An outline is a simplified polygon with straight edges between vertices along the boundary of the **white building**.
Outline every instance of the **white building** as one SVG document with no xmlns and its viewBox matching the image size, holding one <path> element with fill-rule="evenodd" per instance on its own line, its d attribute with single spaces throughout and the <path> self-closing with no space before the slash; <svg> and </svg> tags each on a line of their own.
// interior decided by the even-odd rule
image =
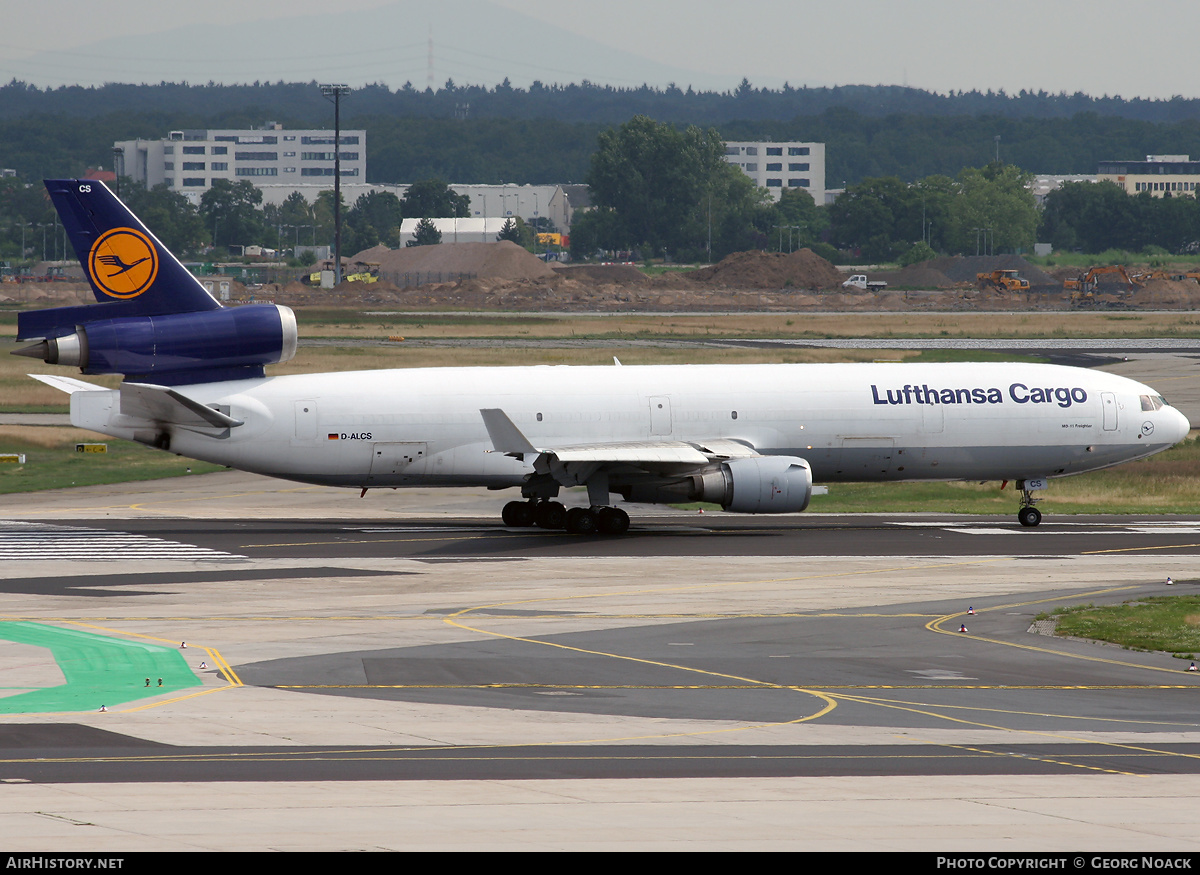
<svg viewBox="0 0 1200 875">
<path fill-rule="evenodd" d="M 760 187 L 766 187 L 777 202 L 784 189 L 800 189 L 808 192 L 818 205 L 825 205 L 825 144 L 806 142 L 737 142 L 727 141 L 725 160 L 738 167 Z"/>
<path fill-rule="evenodd" d="M 509 219 L 498 217 L 488 218 L 433 218 L 429 220 L 441 234 L 441 243 L 460 243 L 473 242 L 494 243 Z M 410 218 L 402 219 L 399 235 L 399 248 L 405 248 L 409 242 L 415 239 L 417 224 L 422 220 Z"/>
<path fill-rule="evenodd" d="M 470 218 L 506 219 L 519 216 L 529 224 L 539 218 L 549 218 L 560 232 L 567 232 L 580 196 L 570 197 L 563 185 L 503 184 L 485 185 L 449 184 L 449 189 L 456 194 L 465 195 L 470 199 Z M 331 184 L 291 184 L 272 182 L 260 185 L 263 192 L 263 204 L 281 205 L 294 192 L 300 192 L 311 206 L 320 193 L 331 188 Z M 371 192 L 389 192 L 402 200 L 411 184 L 395 184 L 352 182 L 343 179 L 341 187 L 343 199 L 348 207 L 353 207 L 358 197 Z"/>
<path fill-rule="evenodd" d="M 1124 188 L 1127 194 L 1134 195 L 1147 191 L 1152 197 L 1181 196 L 1195 197 L 1197 189 L 1200 185 L 1200 161 L 1191 161 L 1189 154 L 1173 155 L 1145 155 L 1145 161 L 1101 161 L 1098 170 L 1099 179 L 1113 182 Z"/>
<path fill-rule="evenodd" d="M 334 133 L 330 130 L 284 130 L 283 126 L 269 121 L 262 129 L 240 130 L 174 130 L 164 139 L 115 142 L 116 172 L 150 188 L 164 183 L 196 204 L 217 178 L 236 182 L 245 179 L 257 185 L 297 183 L 317 184 L 321 188 L 332 188 L 335 162 Z M 340 147 L 341 175 L 344 182 L 366 182 L 366 132 L 362 130 L 341 131 Z"/>
<path fill-rule="evenodd" d="M 1095 183 L 1100 180 L 1096 175 L 1078 174 L 1041 174 L 1034 177 L 1027 187 L 1034 196 L 1038 207 L 1043 207 L 1049 193 L 1058 189 L 1068 183 Z"/>
</svg>

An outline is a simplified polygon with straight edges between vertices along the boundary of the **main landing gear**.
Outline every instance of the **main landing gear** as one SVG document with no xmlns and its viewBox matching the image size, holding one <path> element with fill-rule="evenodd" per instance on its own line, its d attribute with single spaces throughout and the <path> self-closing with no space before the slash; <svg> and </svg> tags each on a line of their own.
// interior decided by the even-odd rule
<svg viewBox="0 0 1200 875">
<path fill-rule="evenodd" d="M 630 521 L 628 514 L 622 509 L 605 506 L 584 508 L 575 507 L 568 510 L 559 501 L 535 500 L 512 501 L 505 505 L 502 512 L 502 520 L 506 526 L 515 527 L 537 526 L 541 528 L 564 530 L 572 534 L 598 534 L 619 535 L 629 531 Z"/>
</svg>

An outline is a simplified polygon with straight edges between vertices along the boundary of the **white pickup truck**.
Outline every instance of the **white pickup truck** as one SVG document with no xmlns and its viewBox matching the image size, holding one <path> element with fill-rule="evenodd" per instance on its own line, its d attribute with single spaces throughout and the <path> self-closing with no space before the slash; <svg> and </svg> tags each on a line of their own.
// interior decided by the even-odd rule
<svg viewBox="0 0 1200 875">
<path fill-rule="evenodd" d="M 849 276 L 849 279 L 842 283 L 842 288 L 857 288 L 877 292 L 885 289 L 888 283 L 881 281 L 868 281 L 866 275 L 860 274 Z"/>
</svg>

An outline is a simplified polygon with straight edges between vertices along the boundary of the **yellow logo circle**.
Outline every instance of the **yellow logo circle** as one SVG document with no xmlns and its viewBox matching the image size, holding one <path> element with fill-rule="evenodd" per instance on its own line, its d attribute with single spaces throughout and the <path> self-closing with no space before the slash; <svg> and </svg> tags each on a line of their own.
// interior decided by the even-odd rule
<svg viewBox="0 0 1200 875">
<path fill-rule="evenodd" d="M 122 299 L 134 298 L 146 291 L 153 283 L 157 275 L 158 257 L 154 244 L 144 233 L 131 228 L 124 227 L 109 230 L 98 239 L 91 249 L 88 262 L 89 274 L 95 285 L 107 295 Z"/>
</svg>

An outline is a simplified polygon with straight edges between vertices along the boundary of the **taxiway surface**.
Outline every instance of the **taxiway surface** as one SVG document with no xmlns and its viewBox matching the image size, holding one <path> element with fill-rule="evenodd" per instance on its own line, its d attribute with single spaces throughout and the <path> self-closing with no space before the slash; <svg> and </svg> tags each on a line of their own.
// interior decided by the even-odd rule
<svg viewBox="0 0 1200 875">
<path fill-rule="evenodd" d="M 520 848 L 923 849 L 1190 849 L 1197 845 L 1190 812 L 1200 791 L 1200 677 L 1179 660 L 1035 634 L 1036 616 L 1057 606 L 1195 590 L 1200 521 L 1176 518 L 1054 518 L 1028 532 L 1008 518 L 798 515 L 764 523 L 730 515 L 636 514 L 634 535 L 610 540 L 504 528 L 494 519 L 496 495 L 479 490 L 358 495 L 229 472 L 180 480 L 25 495 L 0 524 L 0 607 L 7 622 L 167 646 L 183 655 L 200 686 L 74 710 L 22 711 L 18 694 L 71 680 L 71 667 L 29 644 L 0 640 L 8 707 L 0 719 L 0 822 L 15 848 L 162 849 Z M 118 682 L 144 693 L 142 670 L 109 664 Z"/>
</svg>

